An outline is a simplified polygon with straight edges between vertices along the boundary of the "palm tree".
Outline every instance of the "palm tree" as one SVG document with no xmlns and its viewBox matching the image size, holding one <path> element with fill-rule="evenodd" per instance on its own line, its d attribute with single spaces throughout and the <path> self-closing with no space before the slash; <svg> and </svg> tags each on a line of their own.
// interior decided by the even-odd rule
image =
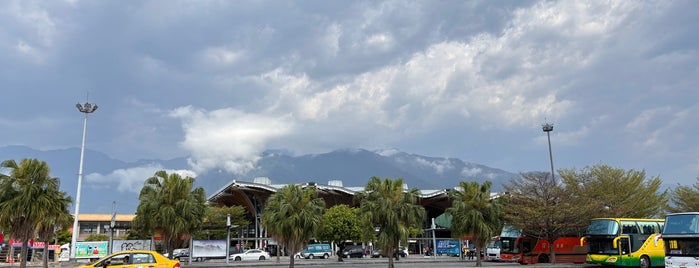
<svg viewBox="0 0 699 268">
<path fill-rule="evenodd" d="M 43 219 L 37 226 L 37 234 L 40 241 L 44 242 L 42 262 L 44 268 L 48 268 L 48 245 L 50 244 L 50 240 L 58 235 L 56 231 L 65 229 L 73 223 L 73 217 L 69 211 L 69 206 L 72 200 L 66 193 L 57 189 L 47 191 L 46 197 L 41 197 L 48 199 L 47 204 L 51 204 L 51 207 L 48 207 L 44 214 Z"/>
<path fill-rule="evenodd" d="M 476 249 L 476 256 L 480 256 L 482 250 L 490 238 L 498 234 L 501 228 L 501 209 L 498 201 L 491 199 L 490 193 L 491 181 L 486 181 L 481 185 L 477 182 L 465 182 L 461 181 L 457 190 L 453 190 L 449 192 L 450 197 L 452 200 L 452 206 L 446 209 L 447 215 L 452 215 L 452 223 L 451 227 L 452 235 L 458 237 L 462 237 L 466 235 L 471 235 Z M 476 266 L 482 266 L 481 258 L 477 257 Z"/>
<path fill-rule="evenodd" d="M 0 162 L 0 167 L 10 169 L 10 175 L 0 174 L 0 225 L 9 226 L 12 237 L 22 240 L 20 268 L 26 268 L 26 259 L 29 239 L 33 239 L 38 226 L 46 225 L 44 216 L 59 214 L 68 207 L 61 207 L 71 201 L 65 198 L 65 193 L 58 190 L 60 182 L 57 178 L 49 177 L 50 169 L 46 162 L 35 159 L 22 159 L 18 165 L 13 159 Z M 55 204 L 58 198 L 67 203 Z"/>
<path fill-rule="evenodd" d="M 314 232 L 320 228 L 325 205 L 323 199 L 318 197 L 315 189 L 311 188 L 303 188 L 298 185 L 288 185 L 283 187 L 269 197 L 263 212 L 261 220 L 263 225 L 276 240 L 290 250 L 290 268 L 294 267 L 294 253 L 300 250 L 304 244 L 314 235 Z M 277 260 L 279 260 L 279 254 L 277 254 Z"/>
<path fill-rule="evenodd" d="M 204 189 L 200 187 L 192 189 L 195 179 L 190 177 L 182 178 L 178 173 L 169 174 L 165 171 L 157 171 L 154 176 L 147 179 L 144 186 L 141 190 L 139 197 L 140 202 L 137 207 L 136 216 L 133 222 L 134 227 L 142 231 L 153 233 L 157 231 L 161 232 L 164 249 L 171 257 L 182 236 L 188 236 L 201 227 L 206 211 L 206 201 Z"/>
<path fill-rule="evenodd" d="M 419 194 L 418 190 L 414 188 L 410 190 L 404 189 L 403 179 L 398 179 L 394 180 L 387 178 L 382 180 L 377 177 L 372 177 L 366 186 L 364 190 L 356 194 L 355 198 L 360 204 L 360 215 L 370 222 L 378 231 L 376 235 L 377 243 L 382 251 L 389 256 L 395 251 L 400 244 L 406 245 L 410 227 L 415 227 L 422 223 L 424 218 L 425 212 L 422 206 L 416 205 Z M 389 268 L 394 268 L 393 258 L 389 258 Z M 398 259 L 398 253 L 394 258 Z"/>
</svg>

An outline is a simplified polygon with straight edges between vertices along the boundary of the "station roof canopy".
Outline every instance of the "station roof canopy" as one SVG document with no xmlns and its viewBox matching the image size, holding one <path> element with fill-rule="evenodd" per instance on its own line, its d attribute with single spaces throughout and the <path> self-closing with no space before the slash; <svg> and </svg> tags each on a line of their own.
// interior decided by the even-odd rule
<svg viewBox="0 0 699 268">
<path fill-rule="evenodd" d="M 233 180 L 213 194 L 208 198 L 208 202 L 212 204 L 229 206 L 234 205 L 244 206 L 254 219 L 254 211 L 260 212 L 270 195 L 288 184 L 272 184 L 270 179 L 262 177 L 260 178 L 255 178 L 253 182 Z M 332 180 L 325 184 L 320 184 L 315 182 L 297 183 L 304 188 L 311 187 L 317 191 L 319 197 L 323 198 L 328 208 L 340 204 L 345 204 L 351 207 L 359 207 L 354 200 L 354 195 L 358 192 L 363 191 L 365 187 L 344 187 L 342 181 L 336 180 Z M 435 190 L 419 190 L 418 204 L 425 207 L 428 217 L 436 217 L 442 214 L 446 208 L 450 206 L 451 202 L 448 197 L 448 189 L 439 189 Z"/>
</svg>

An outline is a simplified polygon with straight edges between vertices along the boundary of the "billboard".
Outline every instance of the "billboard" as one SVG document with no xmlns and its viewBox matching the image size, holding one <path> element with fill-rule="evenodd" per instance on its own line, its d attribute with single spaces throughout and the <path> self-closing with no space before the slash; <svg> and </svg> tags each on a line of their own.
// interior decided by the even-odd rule
<svg viewBox="0 0 699 268">
<path fill-rule="evenodd" d="M 437 239 L 436 242 L 437 243 L 436 248 L 436 254 L 440 255 L 459 256 L 460 254 L 461 249 L 460 248 L 460 244 L 459 240 L 443 239 Z"/>
<path fill-rule="evenodd" d="M 101 258 L 107 256 L 108 245 L 108 241 L 98 241 L 96 242 L 76 242 L 76 251 L 75 258 Z"/>
<path fill-rule="evenodd" d="M 226 240 L 192 240 L 192 258 L 205 257 L 227 257 L 226 246 Z"/>
<path fill-rule="evenodd" d="M 114 240 L 112 244 L 112 252 L 114 252 L 126 250 L 151 250 L 153 249 L 151 245 L 151 240 Z"/>
</svg>

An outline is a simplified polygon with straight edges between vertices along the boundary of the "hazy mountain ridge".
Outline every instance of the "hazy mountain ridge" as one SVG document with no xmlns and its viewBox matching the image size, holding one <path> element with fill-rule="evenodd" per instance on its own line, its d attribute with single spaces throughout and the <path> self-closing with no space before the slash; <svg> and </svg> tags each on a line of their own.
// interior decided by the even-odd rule
<svg viewBox="0 0 699 268">
<path fill-rule="evenodd" d="M 502 184 L 519 175 L 514 173 L 473 163 L 465 162 L 456 158 L 431 157 L 412 154 L 393 149 L 372 151 L 363 149 L 341 149 L 326 153 L 301 155 L 295 156 L 285 150 L 268 150 L 263 153 L 254 170 L 241 174 L 234 174 L 221 171 L 212 171 L 198 175 L 195 184 L 205 189 L 208 197 L 232 180 L 251 181 L 256 177 L 268 177 L 275 184 L 314 182 L 325 185 L 331 180 L 341 180 L 346 187 L 363 187 L 372 176 L 395 178 L 403 178 L 410 189 L 416 187 L 420 189 L 446 189 L 456 187 L 460 181 L 493 181 L 493 191 L 502 191 Z M 0 161 L 11 159 L 18 161 L 24 158 L 36 158 L 46 162 L 52 169 L 51 176 L 61 178 L 61 189 L 74 197 L 76 192 L 80 153 L 80 148 L 52 150 L 37 150 L 24 146 L 0 146 Z M 114 200 L 118 203 L 119 213 L 133 213 L 138 202 L 138 193 L 131 191 L 120 191 L 117 185 L 123 182 L 111 180 L 105 182 L 83 179 L 81 198 L 81 213 L 111 213 L 111 205 Z M 113 174 L 130 174 L 126 170 L 147 166 L 153 166 L 175 170 L 190 169 L 185 156 L 167 160 L 153 159 L 146 159 L 130 162 L 114 159 L 103 153 L 86 149 L 83 174 L 87 176 L 97 174 L 107 177 Z M 150 173 L 141 178 L 129 178 L 135 182 L 141 182 L 154 174 Z"/>
</svg>

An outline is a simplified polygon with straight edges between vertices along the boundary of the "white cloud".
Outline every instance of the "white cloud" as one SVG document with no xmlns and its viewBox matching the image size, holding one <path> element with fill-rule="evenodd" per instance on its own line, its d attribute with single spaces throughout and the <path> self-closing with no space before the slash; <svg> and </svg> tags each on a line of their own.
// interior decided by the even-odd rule
<svg viewBox="0 0 699 268">
<path fill-rule="evenodd" d="M 379 33 L 381 34 L 376 34 L 366 37 L 366 45 L 367 49 L 377 50 L 382 51 L 386 51 L 391 50 L 394 46 L 394 40 L 390 34 L 386 33 Z"/>
<path fill-rule="evenodd" d="M 190 163 L 196 172 L 202 172 L 217 168 L 221 168 L 234 173 L 244 172 L 254 168 L 254 164 L 259 158 L 260 153 L 265 150 L 268 142 L 273 139 L 284 136 L 292 130 L 293 124 L 291 116 L 285 115 L 275 117 L 258 114 L 249 114 L 233 109 L 223 109 L 208 111 L 187 106 L 178 108 L 172 111 L 171 115 L 182 120 L 182 126 L 185 133 L 184 139 L 181 143 L 182 147 L 191 153 Z"/>
<path fill-rule="evenodd" d="M 223 47 L 208 47 L 200 53 L 201 60 L 206 66 L 215 67 L 226 67 L 237 63 L 239 59 L 243 56 L 243 52 L 234 49 Z"/>
<path fill-rule="evenodd" d="M 472 168 L 470 168 L 466 167 L 462 169 L 461 174 L 462 176 L 467 177 L 472 176 L 476 176 L 482 173 L 483 172 L 481 168 L 476 167 Z"/>
<path fill-rule="evenodd" d="M 451 162 L 448 158 L 444 158 L 437 161 L 430 161 L 426 159 L 420 158 L 416 158 L 416 162 L 415 164 L 419 166 L 422 166 L 433 169 L 439 174 L 442 174 L 446 171 L 454 168 L 454 167 Z"/>
<path fill-rule="evenodd" d="M 117 169 L 108 174 L 91 173 L 85 176 L 86 184 L 87 187 L 99 189 L 115 189 L 120 192 L 129 192 L 138 193 L 143 187 L 145 182 L 148 178 L 153 177 L 156 172 L 164 170 L 169 174 L 178 174 L 183 177 L 191 177 L 196 178 L 196 173 L 189 170 L 170 170 L 164 169 L 160 164 L 152 164 L 150 165 L 126 169 Z"/>
</svg>

